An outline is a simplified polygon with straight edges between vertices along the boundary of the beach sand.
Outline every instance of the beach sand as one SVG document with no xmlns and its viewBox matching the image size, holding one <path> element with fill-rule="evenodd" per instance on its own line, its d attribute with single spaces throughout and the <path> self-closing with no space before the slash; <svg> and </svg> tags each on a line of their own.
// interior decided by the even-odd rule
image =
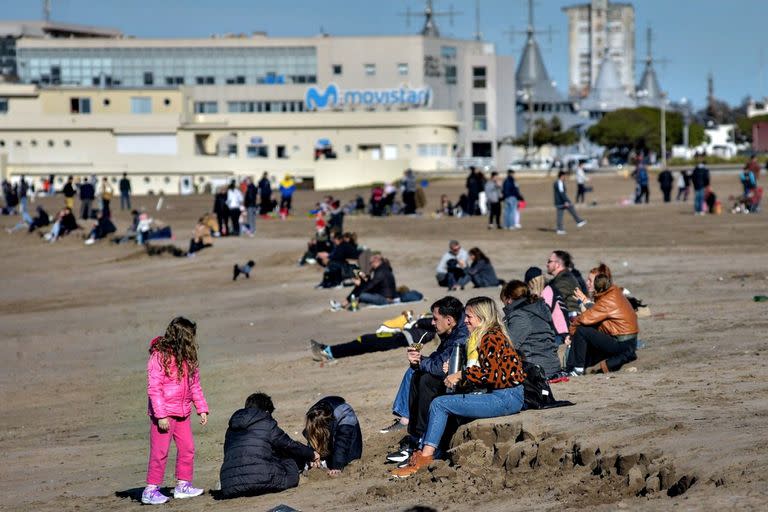
<svg viewBox="0 0 768 512">
<path fill-rule="evenodd" d="M 50 245 L 26 233 L 1 234 L 2 285 L 0 289 L 0 401 L 4 408 L 0 421 L 0 510 L 134 510 L 145 478 L 148 449 L 145 371 L 149 339 L 162 333 L 170 318 L 182 314 L 198 322 L 202 383 L 212 412 L 207 426 L 194 425 L 197 449 L 195 483 L 208 489 L 217 484 L 227 420 L 250 393 L 260 390 L 273 396 L 279 425 L 299 441 L 304 412 L 320 397 L 334 393 L 345 397 L 358 413 L 364 437 L 364 456 L 335 480 L 315 470 L 295 489 L 278 494 L 216 502 L 209 495 L 165 506 L 174 510 L 264 511 L 282 502 L 300 510 L 401 510 L 419 503 L 440 510 L 553 510 L 576 509 L 710 510 L 763 509 L 768 498 L 768 302 L 752 302 L 753 295 L 768 294 L 768 216 L 730 214 L 728 196 L 741 190 L 735 173 L 712 178 L 727 213 L 694 218 L 691 203 L 662 204 L 654 182 L 651 205 L 622 206 L 619 199 L 632 193 L 633 183 L 616 175 L 593 178 L 595 206 L 579 206 L 579 213 L 590 222 L 581 230 L 566 218 L 567 236 L 555 236 L 550 179 L 522 179 L 519 183 L 529 205 L 522 213 L 522 231 L 487 231 L 487 218 L 390 218 L 346 217 L 345 229 L 359 233 L 359 242 L 390 257 L 398 282 L 421 291 L 428 301 L 407 306 L 421 312 L 446 293 L 435 285 L 434 268 L 449 239 L 458 238 L 465 248 L 481 246 L 503 279 L 521 278 L 528 265 L 544 266 L 551 249 L 568 249 L 583 273 L 602 260 L 612 268 L 616 282 L 650 305 L 652 316 L 639 319 L 644 344 L 636 361 L 616 373 L 578 378 L 552 385 L 556 398 L 574 401 L 574 406 L 482 421 L 466 432 L 456 472 L 444 466 L 405 481 L 390 481 L 382 456 L 395 447 L 400 436 L 377 432 L 391 420 L 390 406 L 407 361 L 403 349 L 319 364 L 310 359 L 308 339 L 337 344 L 371 331 L 405 307 L 329 313 L 328 299 L 341 299 L 349 290 L 315 290 L 322 274 L 317 267 L 296 265 L 313 230 L 313 220 L 303 215 L 284 221 L 259 219 L 256 238 L 222 239 L 193 258 L 149 257 L 134 245 L 84 244 L 77 234 Z M 180 246 L 186 247 L 195 219 L 212 206 L 213 197 L 166 197 L 164 210 L 154 213 L 155 198 L 133 198 L 173 227 Z M 435 210 L 441 192 L 456 200 L 464 180 L 441 180 L 427 187 L 428 211 Z M 655 472 L 667 487 L 684 477 L 696 483 L 679 497 L 656 491 Z M 257 261 L 250 279 L 231 280 L 232 264 Z M 323 194 L 299 190 L 294 204 L 306 212 Z M 498 298 L 498 289 L 456 291 L 462 301 L 482 293 Z M 117 211 L 115 220 L 121 232 L 128 224 L 128 216 Z M 173 485 L 173 454 L 168 466 L 166 484 Z M 63 199 L 43 200 L 50 213 Z M 0 217 L 3 229 L 18 218 Z M 341 191 L 339 197 L 350 200 L 356 191 Z"/>
</svg>

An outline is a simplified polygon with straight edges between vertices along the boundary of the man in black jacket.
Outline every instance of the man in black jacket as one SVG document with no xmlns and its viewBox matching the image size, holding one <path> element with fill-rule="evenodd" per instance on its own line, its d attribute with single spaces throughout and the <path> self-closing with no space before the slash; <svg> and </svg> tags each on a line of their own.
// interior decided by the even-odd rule
<svg viewBox="0 0 768 512">
<path fill-rule="evenodd" d="M 257 199 L 258 191 L 256 186 L 253 182 L 253 178 L 249 177 L 247 180 L 247 186 L 244 199 L 244 206 L 247 212 L 247 221 L 251 237 L 255 233 L 256 225 L 255 227 L 257 212 L 258 214 L 257 205 Z"/>
<path fill-rule="evenodd" d="M 224 442 L 224 461 L 220 470 L 221 494 L 224 499 L 245 495 L 256 495 L 280 491 L 297 486 L 299 481 L 299 473 L 308 462 L 319 461 L 319 455 L 311 448 L 292 439 L 280 428 L 272 417 L 274 406 L 270 397 L 262 393 L 255 393 L 248 397 L 244 408 L 235 412 L 230 419 Z"/>
<path fill-rule="evenodd" d="M 691 180 L 694 190 L 694 213 L 697 215 L 703 215 L 706 213 L 703 209 L 703 205 L 705 194 L 705 189 L 710 185 L 710 176 L 709 171 L 704 164 L 705 162 L 702 156 L 694 169 L 691 176 Z"/>
<path fill-rule="evenodd" d="M 658 174 L 658 180 L 664 199 L 665 204 L 671 201 L 671 193 L 674 179 L 671 172 L 667 168 Z"/>
<path fill-rule="evenodd" d="M 352 296 L 356 297 L 360 303 L 366 303 L 376 305 L 384 305 L 392 303 L 397 294 L 395 278 L 391 267 L 388 261 L 384 259 L 380 252 L 374 252 L 371 254 L 370 265 L 372 270 L 369 276 L 361 272 L 355 280 L 355 286 L 352 291 L 342 303 L 331 300 L 331 309 L 335 311 L 349 307 Z"/>
<path fill-rule="evenodd" d="M 563 235 L 567 233 L 563 228 L 563 219 L 564 211 L 568 210 L 579 228 L 585 225 L 587 221 L 580 218 L 576 212 L 572 202 L 567 195 L 565 183 L 566 174 L 563 170 L 558 173 L 558 179 L 553 183 L 554 199 L 554 203 L 557 213 L 557 221 L 556 234 Z"/>
<path fill-rule="evenodd" d="M 121 179 L 119 183 L 120 197 L 120 204 L 121 210 L 131 209 L 131 194 L 132 190 L 131 183 L 127 176 L 127 173 L 123 173 L 123 177 Z"/>
<path fill-rule="evenodd" d="M 577 279 L 569 269 L 573 267 L 572 257 L 568 252 L 560 250 L 556 250 L 552 252 L 547 261 L 547 272 L 553 277 L 549 284 L 555 292 L 561 296 L 565 302 L 566 308 L 569 314 L 573 312 L 580 312 L 578 299 L 574 293 L 576 289 L 580 287 Z"/>
<path fill-rule="evenodd" d="M 95 192 L 94 185 L 90 183 L 86 178 L 79 188 L 81 204 L 81 218 L 86 220 L 91 218 L 92 210 L 92 203 L 95 197 Z"/>
</svg>

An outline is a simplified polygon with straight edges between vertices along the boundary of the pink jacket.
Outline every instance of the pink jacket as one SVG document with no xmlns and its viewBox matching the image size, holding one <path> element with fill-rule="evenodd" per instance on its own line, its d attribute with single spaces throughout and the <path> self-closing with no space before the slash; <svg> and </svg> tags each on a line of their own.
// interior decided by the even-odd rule
<svg viewBox="0 0 768 512">
<path fill-rule="evenodd" d="M 552 287 L 548 285 L 543 288 L 542 297 L 552 313 L 553 323 L 557 334 L 568 334 L 568 325 L 562 309 L 559 307 L 552 307 L 552 305 L 554 294 Z"/>
<path fill-rule="evenodd" d="M 193 401 L 198 414 L 210 412 L 200 384 L 199 370 L 195 370 L 192 375 L 177 379 L 178 370 L 172 358 L 169 367 L 171 375 L 166 375 L 163 367 L 161 353 L 155 352 L 150 355 L 147 365 L 148 382 L 147 386 L 148 400 L 148 415 L 159 419 L 170 416 L 177 417 L 186 417 L 191 414 Z M 159 337 L 151 341 L 150 346 L 157 342 Z"/>
</svg>

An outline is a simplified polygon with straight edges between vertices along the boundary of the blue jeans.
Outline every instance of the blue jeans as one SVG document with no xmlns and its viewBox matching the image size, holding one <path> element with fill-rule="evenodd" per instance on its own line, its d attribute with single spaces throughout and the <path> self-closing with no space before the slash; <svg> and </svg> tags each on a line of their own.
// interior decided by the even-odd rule
<svg viewBox="0 0 768 512">
<path fill-rule="evenodd" d="M 437 397 L 431 402 L 428 426 L 424 438 L 423 444 L 437 448 L 445 430 L 449 414 L 473 419 L 499 417 L 519 413 L 524 403 L 524 394 L 523 385 L 518 385 L 514 387 L 498 390 L 482 394 L 472 394 L 446 395 Z"/>
<path fill-rule="evenodd" d="M 702 211 L 702 207 L 704 200 L 704 193 L 705 193 L 704 189 L 695 190 L 694 201 L 694 210 L 696 214 Z"/>
<path fill-rule="evenodd" d="M 518 199 L 515 197 L 509 197 L 504 200 L 504 227 L 509 228 L 513 227 L 518 223 L 517 219 Z"/>
<path fill-rule="evenodd" d="M 255 233 L 256 227 L 256 217 L 258 213 L 258 208 L 254 206 L 252 207 L 247 207 L 247 218 L 248 226 L 251 232 L 251 233 Z"/>
<path fill-rule="evenodd" d="M 387 299 L 382 295 L 374 293 L 364 292 L 360 294 L 359 301 L 360 303 L 364 303 L 376 305 L 385 305 L 389 303 Z"/>
<path fill-rule="evenodd" d="M 392 410 L 394 414 L 402 418 L 409 418 L 409 392 L 411 385 L 411 380 L 414 372 L 412 368 L 408 368 L 404 375 L 392 406 Z"/>
</svg>

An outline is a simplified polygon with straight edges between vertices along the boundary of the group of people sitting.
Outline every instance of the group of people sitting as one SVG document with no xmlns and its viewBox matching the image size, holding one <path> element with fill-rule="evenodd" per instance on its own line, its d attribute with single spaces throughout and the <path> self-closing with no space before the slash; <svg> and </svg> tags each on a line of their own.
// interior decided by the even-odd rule
<svg viewBox="0 0 768 512">
<path fill-rule="evenodd" d="M 499 279 L 489 258 L 477 247 L 473 247 L 467 252 L 457 240 L 451 240 L 447 252 L 443 254 L 436 268 L 436 278 L 439 285 L 447 288 L 452 291 L 459 288 L 463 290 L 467 284 L 472 283 L 475 288 L 494 287 L 503 285 L 504 281 Z"/>
<path fill-rule="evenodd" d="M 552 380 L 615 371 L 636 358 L 638 327 L 637 316 L 631 302 L 613 282 L 610 269 L 603 263 L 591 269 L 585 282 L 574 268 L 569 253 L 555 250 L 547 260 L 547 272 L 553 278 L 547 283 L 541 269 L 532 266 L 525 274 L 525 280 L 513 280 L 504 285 L 500 294 L 502 308 L 490 297 L 474 297 L 464 304 L 449 295 L 432 304 L 429 314 L 416 319 L 410 310 L 381 326 L 378 330 L 345 343 L 330 345 L 311 340 L 310 349 L 315 360 L 325 361 L 379 351 L 406 348 L 408 365 L 392 407 L 395 421 L 380 432 L 406 431 L 399 450 L 388 455 L 387 460 L 401 465 L 391 473 L 396 477 L 406 477 L 424 468 L 447 447 L 451 436 L 460 423 L 476 418 L 502 416 L 519 412 L 524 406 L 523 383 L 527 373 L 539 372 Z M 459 371 L 449 373 L 448 360 L 458 346 L 464 363 Z M 439 337 L 438 348 L 428 356 L 423 350 L 423 345 Z"/>
</svg>

